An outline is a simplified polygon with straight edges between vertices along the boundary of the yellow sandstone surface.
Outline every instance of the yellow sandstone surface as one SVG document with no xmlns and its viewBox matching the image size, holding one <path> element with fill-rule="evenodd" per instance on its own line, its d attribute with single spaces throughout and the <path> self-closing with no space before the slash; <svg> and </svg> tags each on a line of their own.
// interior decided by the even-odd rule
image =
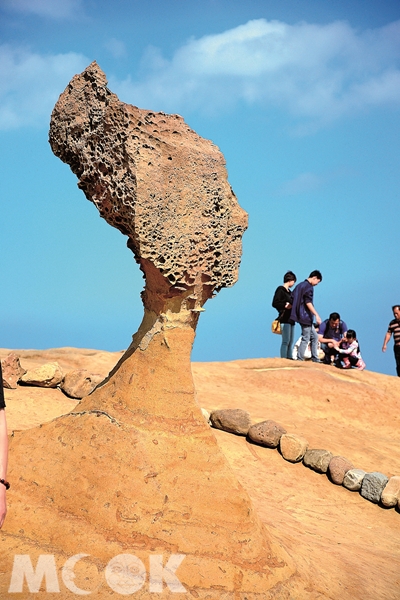
<svg viewBox="0 0 400 600">
<path fill-rule="evenodd" d="M 212 528 L 228 528 L 234 515 L 240 515 L 241 488 L 229 476 L 218 484 L 226 493 L 223 506 L 218 506 L 211 490 L 196 488 L 196 463 L 201 462 L 202 446 L 217 444 L 232 471 L 250 497 L 254 511 L 266 529 L 268 544 L 280 558 L 275 564 L 272 589 L 262 576 L 249 579 L 255 593 L 264 585 L 260 598 L 398 599 L 400 586 L 400 516 L 396 509 L 384 509 L 331 482 L 326 477 L 297 464 L 286 462 L 277 451 L 250 444 L 242 437 L 212 429 L 188 438 L 185 444 L 186 458 L 169 453 L 164 459 L 178 478 L 173 490 L 183 491 L 182 464 L 185 471 L 187 513 L 182 512 L 183 499 L 170 493 L 168 501 L 160 497 L 160 481 L 166 474 L 153 472 L 148 461 L 139 470 L 133 459 L 139 454 L 144 432 L 134 426 L 113 424 L 107 416 L 82 415 L 80 419 L 90 420 L 90 434 L 81 473 L 70 472 L 67 462 L 79 450 L 68 444 L 75 416 L 55 418 L 71 411 L 76 413 L 89 410 L 90 397 L 80 403 L 65 397 L 60 390 L 25 387 L 5 391 L 8 421 L 11 437 L 9 511 L 1 536 L 2 559 L 0 581 L 1 597 L 19 597 L 8 593 L 13 553 L 28 554 L 34 559 L 40 554 L 55 553 L 60 569 L 68 557 L 79 552 L 91 554 L 76 566 L 76 585 L 107 598 L 112 590 L 105 584 L 103 570 L 108 559 L 122 551 L 134 554 L 148 564 L 148 553 L 169 553 L 177 549 L 159 537 L 159 522 L 169 515 L 171 536 L 182 541 L 193 558 L 179 567 L 176 573 L 192 592 L 172 597 L 236 598 L 228 593 L 228 559 L 223 565 L 223 550 L 213 543 L 211 560 L 195 560 L 195 544 L 189 532 L 202 542 L 212 535 Z M 341 372 L 332 367 L 307 363 L 298 364 L 280 359 L 256 359 L 223 363 L 192 363 L 198 405 L 210 411 L 221 408 L 245 408 L 256 422 L 273 418 L 290 432 L 307 438 L 311 448 L 325 448 L 347 458 L 364 471 L 381 471 L 390 477 L 399 473 L 398 419 L 400 398 L 400 382 L 394 377 L 368 372 Z M 66 348 L 46 351 L 16 351 L 26 369 L 55 359 L 66 372 L 78 366 L 106 375 L 122 354 Z M 102 455 L 117 471 L 111 476 L 109 470 L 99 482 L 88 466 Z M 31 456 L 14 454 L 14 447 L 18 446 L 18 430 L 33 428 L 24 433 L 36 447 Z M 160 432 L 161 419 L 154 419 L 151 444 L 155 453 L 165 450 L 166 430 Z M 17 461 L 36 462 L 35 481 L 21 481 Z M 41 447 L 42 433 L 52 428 L 57 450 L 48 461 L 48 447 Z M 125 460 L 127 451 L 132 455 L 132 473 L 121 474 L 115 465 Z M 138 516 L 145 522 L 150 535 L 132 537 Z M 52 500 L 45 496 L 46 487 L 59 480 L 62 485 Z M 197 509 L 207 516 L 196 528 L 190 523 Z M 252 533 L 235 529 L 233 536 L 240 542 Z M 152 598 L 145 586 L 132 597 Z M 61 584 L 61 598 L 77 598 Z M 136 430 L 131 448 L 125 449 L 127 435 Z M 211 579 L 208 595 L 202 596 L 202 583 Z M 183 425 L 194 433 L 195 418 Z M 258 552 L 249 544 L 248 561 Z M 118 405 L 113 418 L 120 419 L 123 409 Z M 254 598 L 249 591 L 236 597 Z M 106 496 L 114 507 L 104 508 Z M 232 547 L 226 558 L 234 561 Z M 110 447 L 110 432 L 117 432 Z M 31 597 L 47 597 L 44 591 Z M 154 498 L 160 507 L 154 513 Z M 0 350 L 1 359 L 10 351 Z M 85 491 L 77 494 L 77 484 Z M 161 597 L 169 597 L 166 589 Z"/>
</svg>

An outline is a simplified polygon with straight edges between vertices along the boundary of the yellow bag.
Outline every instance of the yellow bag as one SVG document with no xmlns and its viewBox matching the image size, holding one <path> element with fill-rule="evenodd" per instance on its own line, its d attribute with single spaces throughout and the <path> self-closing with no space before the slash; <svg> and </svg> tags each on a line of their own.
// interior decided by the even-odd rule
<svg viewBox="0 0 400 600">
<path fill-rule="evenodd" d="M 272 323 L 271 329 L 273 334 L 282 334 L 281 328 L 281 324 L 278 319 L 275 319 Z"/>
</svg>

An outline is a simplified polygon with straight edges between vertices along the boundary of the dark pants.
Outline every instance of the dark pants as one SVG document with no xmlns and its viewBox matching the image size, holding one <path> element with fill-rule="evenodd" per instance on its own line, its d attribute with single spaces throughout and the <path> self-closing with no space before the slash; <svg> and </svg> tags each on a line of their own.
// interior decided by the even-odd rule
<svg viewBox="0 0 400 600">
<path fill-rule="evenodd" d="M 400 378 L 400 345 L 395 345 L 394 348 L 394 353 L 396 362 L 396 366 L 397 376 L 399 376 Z"/>
<path fill-rule="evenodd" d="M 324 363 L 329 364 L 331 363 L 331 358 L 333 355 L 336 359 L 337 353 L 338 355 L 337 350 L 333 347 L 329 347 L 328 344 L 322 343 L 321 344 L 321 348 L 325 354 L 325 356 L 323 360 Z"/>
</svg>

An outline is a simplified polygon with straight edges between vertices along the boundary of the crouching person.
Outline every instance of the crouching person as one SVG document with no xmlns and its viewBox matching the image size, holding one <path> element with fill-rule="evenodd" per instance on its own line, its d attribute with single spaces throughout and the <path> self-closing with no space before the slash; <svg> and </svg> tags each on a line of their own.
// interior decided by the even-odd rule
<svg viewBox="0 0 400 600">
<path fill-rule="evenodd" d="M 348 369 L 354 367 L 360 370 L 364 370 L 366 366 L 361 356 L 360 348 L 355 331 L 350 329 L 349 329 L 340 343 L 335 346 L 338 353 L 338 357 L 336 364 L 339 368 Z"/>
</svg>

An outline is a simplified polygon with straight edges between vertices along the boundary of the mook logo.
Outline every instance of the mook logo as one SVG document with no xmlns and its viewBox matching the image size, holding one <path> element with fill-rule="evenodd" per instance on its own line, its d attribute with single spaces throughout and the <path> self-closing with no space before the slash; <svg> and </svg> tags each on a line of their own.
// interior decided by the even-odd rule
<svg viewBox="0 0 400 600">
<path fill-rule="evenodd" d="M 60 592 L 60 584 L 54 555 L 39 555 L 35 569 L 32 563 L 30 555 L 14 555 L 14 560 L 9 589 L 9 593 L 23 593 L 25 585 L 31 593 L 38 593 L 44 581 L 47 592 L 55 593 Z M 141 589 L 147 580 L 147 571 L 145 565 L 139 558 L 131 554 L 119 554 L 109 561 L 104 571 L 105 580 L 110 588 L 115 592 L 122 595 L 131 595 Z M 163 555 L 149 555 L 149 576 L 148 580 L 149 592 L 160 594 L 166 589 L 175 593 L 186 593 L 186 590 L 176 575 L 175 572 L 185 558 L 184 554 L 172 554 L 164 566 Z M 61 578 L 66 588 L 77 595 L 90 595 L 94 590 L 84 590 L 75 584 L 75 567 L 80 560 L 91 555 L 82 553 L 69 557 L 61 569 Z"/>
</svg>

